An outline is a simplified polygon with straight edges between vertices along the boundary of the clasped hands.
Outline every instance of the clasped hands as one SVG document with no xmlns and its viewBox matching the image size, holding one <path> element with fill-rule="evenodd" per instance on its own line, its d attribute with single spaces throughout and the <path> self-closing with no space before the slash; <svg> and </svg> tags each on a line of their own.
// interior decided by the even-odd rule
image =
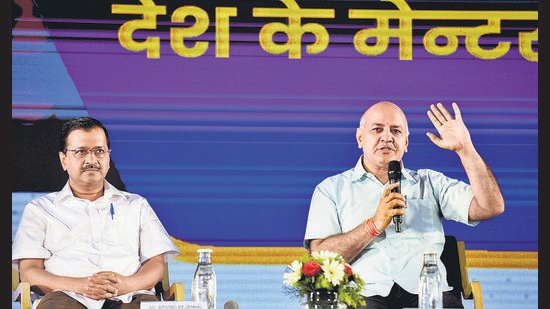
<svg viewBox="0 0 550 309">
<path fill-rule="evenodd" d="M 82 294 L 87 297 L 96 300 L 104 299 L 114 297 L 118 295 L 121 289 L 121 285 L 123 281 L 121 278 L 123 276 L 117 273 L 110 271 L 103 271 L 96 273 L 92 274 L 92 276 L 86 277 L 87 283 Z"/>
</svg>

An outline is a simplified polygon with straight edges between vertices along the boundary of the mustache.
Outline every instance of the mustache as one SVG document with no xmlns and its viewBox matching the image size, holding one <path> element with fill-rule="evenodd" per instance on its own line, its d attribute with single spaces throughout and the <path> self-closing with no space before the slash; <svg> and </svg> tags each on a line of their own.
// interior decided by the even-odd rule
<svg viewBox="0 0 550 309">
<path fill-rule="evenodd" d="M 378 148 L 379 149 L 389 149 L 394 151 L 396 150 L 395 146 L 391 143 L 385 143 L 381 144 Z"/>
<path fill-rule="evenodd" d="M 100 170 L 101 168 L 101 166 L 96 164 L 87 164 L 82 167 L 81 171 L 96 170 Z"/>
</svg>

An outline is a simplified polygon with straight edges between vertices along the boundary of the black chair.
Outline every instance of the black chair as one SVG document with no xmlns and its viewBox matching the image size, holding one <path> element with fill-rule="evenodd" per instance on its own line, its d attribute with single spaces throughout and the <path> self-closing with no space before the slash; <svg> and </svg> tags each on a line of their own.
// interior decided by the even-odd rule
<svg viewBox="0 0 550 309">
<path fill-rule="evenodd" d="M 468 271 L 464 241 L 458 241 L 453 235 L 446 235 L 444 248 L 441 257 L 441 259 L 445 266 L 447 271 L 447 282 L 462 294 L 463 299 L 473 299 L 474 303 L 474 309 L 483 309 L 483 305 L 481 285 L 479 281 L 470 281 L 468 277 Z"/>
</svg>

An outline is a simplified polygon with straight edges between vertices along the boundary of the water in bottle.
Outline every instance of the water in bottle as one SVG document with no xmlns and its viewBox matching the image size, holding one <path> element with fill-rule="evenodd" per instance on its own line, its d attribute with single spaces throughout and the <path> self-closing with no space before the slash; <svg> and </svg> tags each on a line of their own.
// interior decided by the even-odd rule
<svg viewBox="0 0 550 309">
<path fill-rule="evenodd" d="M 212 249 L 197 249 L 198 257 L 198 263 L 194 275 L 192 285 L 192 300 L 199 302 L 207 302 L 207 309 L 216 309 L 216 275 L 213 268 L 212 261 Z"/>
<path fill-rule="evenodd" d="M 439 271 L 437 261 L 438 257 L 436 252 L 428 252 L 424 253 L 423 262 L 423 266 L 420 277 L 419 284 L 419 309 L 443 309 L 442 300 L 442 290 L 441 275 Z"/>
</svg>

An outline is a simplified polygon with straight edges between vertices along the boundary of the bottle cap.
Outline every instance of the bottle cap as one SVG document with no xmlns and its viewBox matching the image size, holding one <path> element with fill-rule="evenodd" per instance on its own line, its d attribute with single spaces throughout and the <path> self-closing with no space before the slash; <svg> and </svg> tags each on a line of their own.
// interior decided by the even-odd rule
<svg viewBox="0 0 550 309">
<path fill-rule="evenodd" d="M 208 248 L 202 248 L 197 250 L 198 254 L 198 260 L 199 264 L 208 265 L 212 263 L 212 249 Z"/>
</svg>

